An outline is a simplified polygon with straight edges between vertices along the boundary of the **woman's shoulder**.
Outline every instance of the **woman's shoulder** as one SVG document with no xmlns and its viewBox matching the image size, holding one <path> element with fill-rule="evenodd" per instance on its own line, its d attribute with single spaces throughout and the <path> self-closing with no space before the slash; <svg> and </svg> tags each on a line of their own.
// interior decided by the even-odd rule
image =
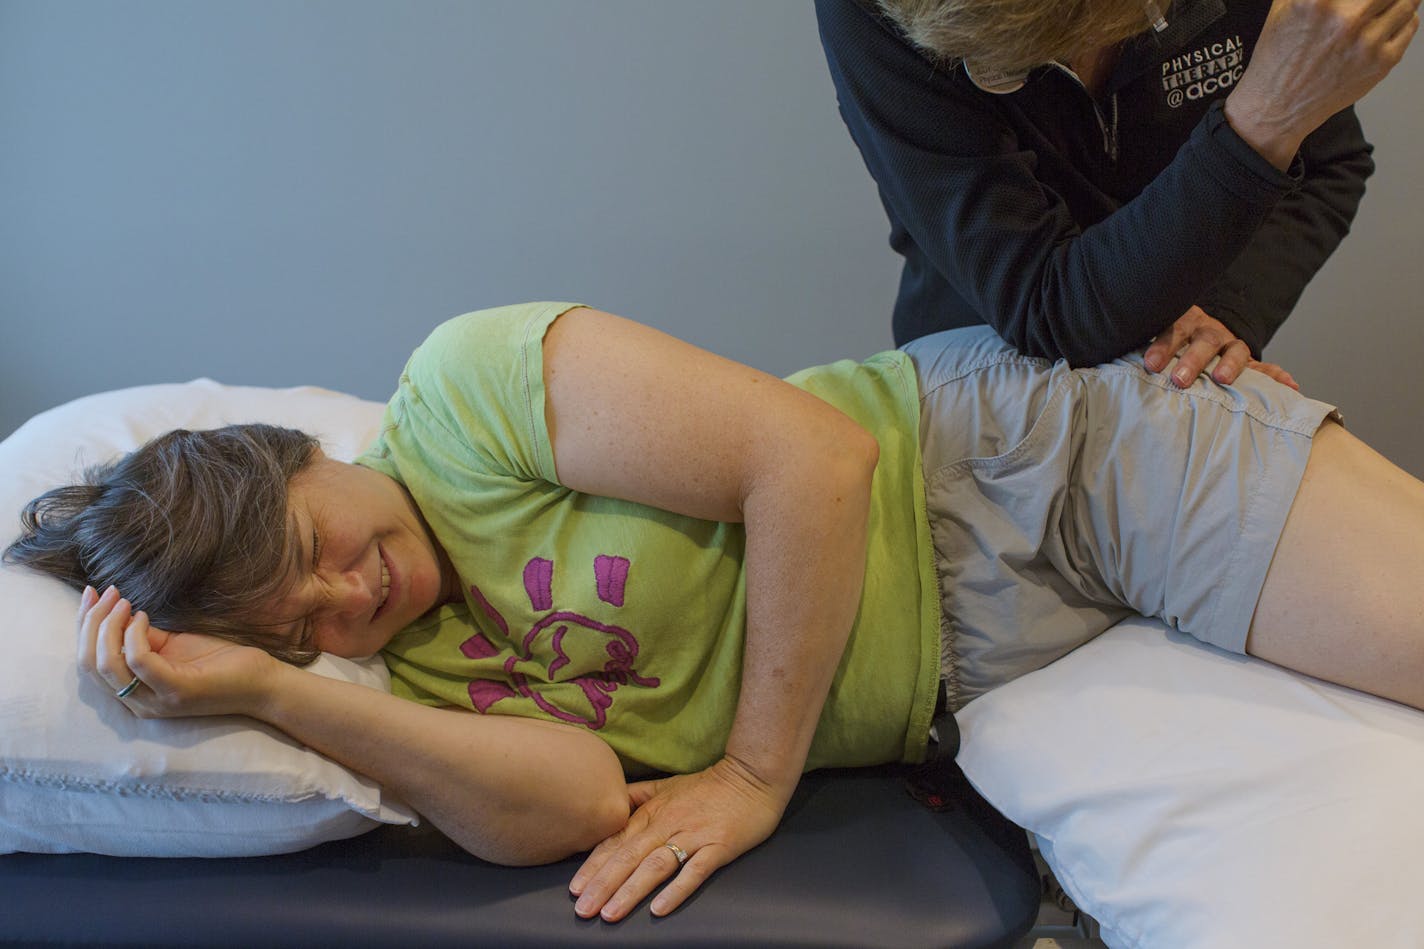
<svg viewBox="0 0 1424 949">
<path fill-rule="evenodd" d="M 500 306 L 473 311 L 449 319 L 437 326 L 409 357 L 400 384 L 426 389 L 442 386 L 453 379 L 468 379 L 473 373 L 491 372 L 501 376 L 510 371 L 511 363 L 525 364 L 538 351 L 547 327 L 561 314 L 580 305 L 566 302 L 539 301 Z"/>
<path fill-rule="evenodd" d="M 482 468 L 523 478 L 553 479 L 554 468 L 544 420 L 542 347 L 545 331 L 560 315 L 581 304 L 541 301 L 483 309 L 457 316 L 437 326 L 409 357 L 390 402 L 380 443 L 372 450 L 383 449 L 403 455 L 395 464 L 403 470 L 428 463 L 432 454 L 443 452 Z"/>
<path fill-rule="evenodd" d="M 450 318 L 436 327 L 417 351 L 429 349 L 442 349 L 452 346 L 490 344 L 510 340 L 521 341 L 540 328 L 545 327 L 561 314 L 581 305 L 567 302 L 537 301 L 505 305 L 477 310 Z"/>
</svg>

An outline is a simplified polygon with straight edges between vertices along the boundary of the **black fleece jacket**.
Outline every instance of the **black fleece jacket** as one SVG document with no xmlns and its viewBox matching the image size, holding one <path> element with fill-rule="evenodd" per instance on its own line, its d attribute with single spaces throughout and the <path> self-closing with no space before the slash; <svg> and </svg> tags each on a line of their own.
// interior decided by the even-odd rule
<svg viewBox="0 0 1424 949">
<path fill-rule="evenodd" d="M 1348 229 L 1374 165 L 1353 108 L 1339 113 L 1306 139 L 1288 174 L 1275 169 L 1232 130 L 1221 105 L 1246 66 L 1270 5 L 1268 0 L 1182 0 L 1172 5 L 1167 29 L 1129 40 L 1097 101 L 1068 68 L 1052 63 L 1032 71 L 1019 91 L 999 96 L 976 87 L 963 66 L 936 62 L 914 47 L 868 0 L 816 0 L 818 23 L 843 117 L 876 183 L 891 224 L 890 245 L 906 259 L 892 323 L 897 344 L 949 327 L 988 323 L 1021 352 L 1090 366 L 1142 346 L 1195 304 L 1225 324 L 1259 354 Z"/>
</svg>

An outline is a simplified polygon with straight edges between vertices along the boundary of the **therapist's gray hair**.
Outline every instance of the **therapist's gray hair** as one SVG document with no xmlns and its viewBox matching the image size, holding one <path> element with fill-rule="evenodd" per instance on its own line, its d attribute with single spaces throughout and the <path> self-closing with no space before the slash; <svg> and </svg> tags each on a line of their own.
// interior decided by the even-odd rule
<svg viewBox="0 0 1424 949">
<path fill-rule="evenodd" d="M 1145 0 L 1066 0 L 1057 3 L 1046 0 L 876 0 L 881 10 L 901 29 L 909 40 L 932 58 L 952 64 L 967 60 L 975 71 L 1020 74 L 1055 59 L 1110 45 L 1148 30 L 1150 23 Z M 1159 0 L 1155 5 L 1165 12 L 1170 0 Z"/>
<path fill-rule="evenodd" d="M 290 585 L 291 548 L 288 525 L 288 482 L 313 459 L 318 440 L 300 431 L 254 423 L 204 431 L 174 430 L 115 461 L 87 469 L 80 483 L 58 487 L 29 502 L 21 514 L 23 534 L 5 550 L 4 560 L 48 572 L 78 590 L 89 584 L 101 592 L 112 584 L 158 628 L 180 632 L 202 632 L 262 648 L 282 660 L 304 665 L 316 658 L 317 652 L 288 643 L 252 620 Z"/>
</svg>

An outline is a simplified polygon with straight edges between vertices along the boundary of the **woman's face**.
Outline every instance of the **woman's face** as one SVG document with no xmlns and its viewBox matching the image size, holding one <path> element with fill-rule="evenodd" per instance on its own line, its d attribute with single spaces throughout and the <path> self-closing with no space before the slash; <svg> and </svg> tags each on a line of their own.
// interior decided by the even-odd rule
<svg viewBox="0 0 1424 949">
<path fill-rule="evenodd" d="M 370 656 L 385 646 L 396 633 L 451 596 L 459 586 L 448 560 L 435 541 L 409 494 L 395 481 L 370 469 L 332 460 L 320 452 L 289 482 L 289 539 L 294 563 L 291 588 L 265 619 L 277 623 L 278 634 L 290 641 L 348 658 Z"/>
</svg>

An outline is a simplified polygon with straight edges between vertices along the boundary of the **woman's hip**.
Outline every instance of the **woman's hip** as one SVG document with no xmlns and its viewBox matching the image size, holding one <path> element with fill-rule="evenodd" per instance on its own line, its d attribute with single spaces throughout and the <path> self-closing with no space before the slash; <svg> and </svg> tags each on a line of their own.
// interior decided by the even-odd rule
<svg viewBox="0 0 1424 949">
<path fill-rule="evenodd" d="M 922 447 L 928 507 L 940 579 L 947 670 L 959 685 L 958 703 L 1047 664 L 1134 612 L 1151 615 L 1222 648 L 1242 652 L 1252 611 L 1310 450 L 1310 438 L 1333 409 L 1250 371 L 1229 388 L 1204 379 L 1183 390 L 1171 384 L 1169 375 L 1148 373 L 1137 353 L 1089 370 L 1019 355 L 985 327 L 928 336 L 905 347 L 920 374 Z"/>
</svg>

